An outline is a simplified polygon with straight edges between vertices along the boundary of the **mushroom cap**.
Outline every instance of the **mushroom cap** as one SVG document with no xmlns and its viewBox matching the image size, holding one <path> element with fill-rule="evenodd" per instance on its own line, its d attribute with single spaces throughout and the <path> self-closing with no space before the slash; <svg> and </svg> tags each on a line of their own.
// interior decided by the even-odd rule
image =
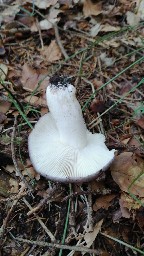
<svg viewBox="0 0 144 256">
<path fill-rule="evenodd" d="M 87 145 L 82 148 L 77 148 L 72 146 L 67 143 L 63 142 L 60 137 L 59 132 L 54 119 L 51 113 L 48 113 L 41 117 L 35 126 L 29 137 L 28 143 L 29 149 L 30 158 L 34 167 L 38 173 L 47 178 L 55 181 L 64 182 L 77 182 L 88 181 L 94 177 L 98 176 L 100 170 L 105 170 L 110 164 L 114 157 L 114 150 L 109 151 L 104 142 L 105 140 L 105 136 L 101 134 L 93 134 L 86 130 L 87 141 Z"/>
</svg>

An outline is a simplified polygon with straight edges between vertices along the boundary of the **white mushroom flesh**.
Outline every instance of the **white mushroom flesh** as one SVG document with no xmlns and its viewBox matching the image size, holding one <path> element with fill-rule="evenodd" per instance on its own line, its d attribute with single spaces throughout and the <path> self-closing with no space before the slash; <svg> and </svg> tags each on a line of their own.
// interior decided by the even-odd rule
<svg viewBox="0 0 144 256">
<path fill-rule="evenodd" d="M 106 138 L 101 134 L 92 134 L 87 129 L 83 118 L 80 105 L 76 98 L 74 86 L 69 83 L 63 85 L 60 81 L 58 85 L 51 83 L 47 88 L 46 96 L 47 98 L 47 102 L 50 112 L 42 117 L 40 119 L 35 126 L 29 137 L 29 142 L 28 140 L 30 158 L 37 172 L 46 177 L 53 180 L 65 182 L 74 182 L 87 181 L 98 174 L 100 170 L 105 169 L 110 164 L 114 157 L 114 150 L 109 151 L 104 142 Z"/>
</svg>

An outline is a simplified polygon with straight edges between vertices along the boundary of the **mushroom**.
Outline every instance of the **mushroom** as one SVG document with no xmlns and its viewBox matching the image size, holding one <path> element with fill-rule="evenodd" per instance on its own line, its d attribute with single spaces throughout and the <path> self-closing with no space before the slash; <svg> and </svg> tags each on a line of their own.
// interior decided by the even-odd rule
<svg viewBox="0 0 144 256">
<path fill-rule="evenodd" d="M 50 112 L 41 117 L 30 134 L 28 141 L 29 153 L 31 161 L 36 171 L 46 178 L 56 181 L 67 182 L 79 182 L 88 181 L 97 176 L 100 172 L 100 170 L 105 170 L 113 160 L 114 156 L 114 150 L 109 151 L 105 144 L 105 136 L 99 133 L 93 134 L 87 130 L 83 117 L 81 108 L 76 96 L 76 88 L 70 83 L 68 78 L 59 76 L 53 76 L 50 80 L 46 93 L 47 104 Z"/>
</svg>

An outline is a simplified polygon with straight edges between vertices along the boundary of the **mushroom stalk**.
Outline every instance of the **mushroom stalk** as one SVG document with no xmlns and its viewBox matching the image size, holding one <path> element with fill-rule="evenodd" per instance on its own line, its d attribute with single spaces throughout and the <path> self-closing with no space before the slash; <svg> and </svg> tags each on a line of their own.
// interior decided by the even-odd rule
<svg viewBox="0 0 144 256">
<path fill-rule="evenodd" d="M 75 95 L 75 90 L 74 86 L 73 86 L 67 82 L 66 84 L 64 83 L 56 85 L 52 83 L 48 86 L 46 95 L 47 99 L 47 103 L 51 114 L 54 120 L 59 133 L 61 143 L 67 144 L 75 148 L 80 149 L 84 148 L 87 144 L 87 129 L 82 115 L 82 111 L 79 103 Z"/>
<path fill-rule="evenodd" d="M 68 182 L 76 182 L 87 181 L 99 175 L 100 170 L 105 170 L 114 158 L 114 150 L 109 151 L 105 144 L 105 136 L 99 133 L 93 134 L 87 130 L 82 114 L 82 111 L 79 103 L 76 98 L 76 91 L 73 85 L 70 84 L 68 79 L 64 77 L 55 76 L 50 79 L 46 94 L 47 102 L 50 112 L 41 117 L 35 126 L 29 137 L 28 143 L 30 158 L 35 168 L 39 173 L 47 178 L 57 181 Z"/>
</svg>

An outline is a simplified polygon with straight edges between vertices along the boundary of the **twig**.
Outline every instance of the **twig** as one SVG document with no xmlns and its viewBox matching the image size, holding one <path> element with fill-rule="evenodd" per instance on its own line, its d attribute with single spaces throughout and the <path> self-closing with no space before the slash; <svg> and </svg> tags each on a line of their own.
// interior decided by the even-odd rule
<svg viewBox="0 0 144 256">
<path fill-rule="evenodd" d="M 50 240 L 54 242 L 55 240 L 55 238 L 49 229 L 48 229 L 40 218 L 41 217 L 39 217 L 36 215 L 35 214 L 36 218 L 40 224 L 47 234 L 47 235 L 52 239 Z M 32 208 L 28 201 L 24 198 L 23 199 L 23 200 L 27 207 L 31 210 L 32 210 Z"/>
<path fill-rule="evenodd" d="M 54 23 L 53 26 L 55 33 L 56 40 L 59 47 L 61 51 L 65 58 L 66 59 L 70 58 L 69 57 L 66 52 L 62 44 L 59 34 L 58 28 L 56 23 Z"/>
<path fill-rule="evenodd" d="M 18 201 L 21 197 L 23 194 L 25 188 L 23 187 L 21 187 L 21 189 L 18 195 L 17 194 L 17 199 L 14 200 L 11 207 L 8 212 L 7 215 L 3 221 L 3 224 L 0 229 L 0 237 L 2 238 L 4 234 L 8 221 L 13 210 Z"/>
<path fill-rule="evenodd" d="M 0 199 L 0 202 L 5 202 L 18 199 L 19 197 L 19 193 L 18 195 L 14 195 L 10 197 L 10 196 L 7 198 L 5 198 L 3 199 L 4 198 Z M 27 195 L 27 192 L 22 192 L 21 195 L 22 198 L 24 196 Z"/>
<path fill-rule="evenodd" d="M 47 193 L 45 197 L 40 201 L 38 205 L 30 210 L 27 214 L 29 216 L 33 214 L 43 207 L 43 206 L 46 202 L 47 204 L 56 200 L 56 197 L 57 199 L 60 195 L 61 197 L 62 191 L 56 196 L 54 196 L 55 192 L 59 193 L 58 188 L 56 185 L 55 187 L 50 190 L 49 193 Z"/>
<path fill-rule="evenodd" d="M 17 117 L 15 115 L 14 127 L 13 125 L 13 130 L 11 138 L 11 146 L 12 158 L 16 173 L 16 175 L 18 175 L 21 179 L 22 181 L 26 186 L 29 190 L 30 191 L 32 191 L 32 188 L 28 183 L 20 171 L 18 167 L 15 155 L 14 143 L 15 133 L 17 121 Z"/>
<path fill-rule="evenodd" d="M 101 254 L 100 250 L 92 249 L 86 248 L 88 247 L 77 246 L 73 246 L 63 245 L 55 243 L 52 243 L 36 241 L 26 239 L 18 238 L 14 238 L 18 241 L 25 243 L 27 243 L 40 246 L 43 247 L 51 247 L 61 249 L 72 250 L 81 252 L 94 253 L 95 255 L 99 255 Z"/>
<path fill-rule="evenodd" d="M 86 232 L 90 232 L 93 231 L 93 220 L 92 215 L 93 211 L 92 206 L 92 193 L 89 193 L 88 196 L 88 201 L 86 198 L 87 210 L 87 221 L 84 227 L 84 228 Z M 88 186 L 88 191 L 91 191 L 91 183 L 89 183 Z"/>
<path fill-rule="evenodd" d="M 44 47 L 42 36 L 41 30 L 39 24 L 37 17 L 36 20 L 36 24 L 39 34 L 41 45 L 42 50 Z"/>
</svg>

